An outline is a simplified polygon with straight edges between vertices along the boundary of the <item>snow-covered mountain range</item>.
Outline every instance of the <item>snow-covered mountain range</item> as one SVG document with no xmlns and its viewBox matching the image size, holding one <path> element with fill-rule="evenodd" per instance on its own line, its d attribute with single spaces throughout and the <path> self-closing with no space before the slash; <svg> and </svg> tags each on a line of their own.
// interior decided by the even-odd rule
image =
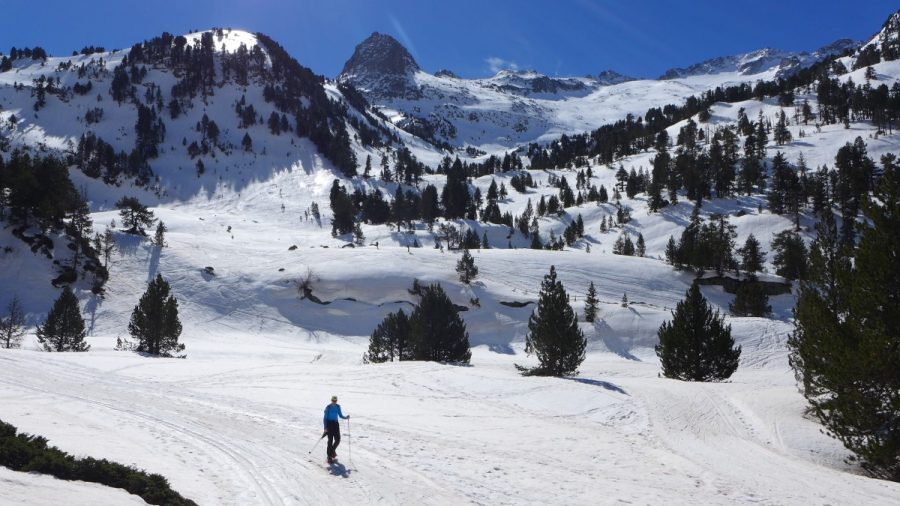
<svg viewBox="0 0 900 506">
<path fill-rule="evenodd" d="M 93 293 L 87 271 L 70 283 L 81 303 L 91 349 L 88 353 L 41 353 L 34 332 L 60 291 L 52 282 L 73 259 L 73 241 L 64 229 L 42 230 L 0 214 L 0 314 L 14 295 L 25 309 L 28 332 L 21 349 L 0 349 L 0 418 L 73 454 L 111 459 L 165 475 L 176 490 L 202 504 L 618 504 L 897 504 L 900 485 L 870 478 L 808 413 L 786 355 L 797 289 L 771 297 L 772 313 L 765 317 L 736 317 L 728 311 L 734 296 L 715 284 L 702 292 L 725 317 L 742 352 L 738 373 L 725 383 L 689 383 L 660 378 L 656 331 L 696 278 L 665 263 L 667 242 L 687 227 L 694 205 L 681 190 L 675 203 L 654 212 L 646 190 L 628 194 L 618 172 L 648 174 L 658 153 L 650 142 L 601 164 L 597 154 L 532 168 L 528 143 L 561 152 L 572 137 L 627 118 L 636 123 L 651 107 L 678 106 L 717 87 L 782 79 L 823 60 L 827 79 L 893 89 L 900 84 L 900 48 L 900 12 L 863 46 L 846 40 L 806 54 L 763 50 L 668 71 L 664 79 L 633 79 L 608 70 L 588 77 L 551 77 L 535 71 L 504 71 L 485 79 L 463 79 L 446 70 L 430 74 L 392 37 L 376 33 L 361 43 L 335 80 L 315 75 L 266 35 L 222 29 L 152 39 L 125 50 L 43 58 L 23 56 L 0 63 L 0 156 L 7 165 L 15 152 L 63 158 L 74 186 L 84 195 L 96 233 L 108 228 L 116 242 L 103 295 Z M 440 194 L 449 181 L 442 163 L 487 164 L 515 151 L 524 167 L 467 174 L 465 188 L 486 197 L 495 182 L 505 190 L 496 203 L 500 213 L 518 216 L 561 194 L 561 180 L 582 197 L 594 186 L 610 193 L 608 202 L 582 199 L 534 219 L 542 244 L 557 240 L 581 217 L 585 234 L 558 250 L 530 249 L 530 238 L 501 221 L 467 217 L 403 224 L 358 220 L 362 239 L 332 232 L 329 199 L 335 183 L 393 204 L 399 189 L 419 196 L 429 184 Z M 900 135 L 863 116 L 829 124 L 817 120 L 823 105 L 814 86 L 793 88 L 791 105 L 772 95 L 719 101 L 677 120 L 674 111 L 661 116 L 674 153 L 682 128 L 694 124 L 706 150 L 714 133 L 747 119 L 773 125 L 784 111 L 791 140 L 765 142 L 764 168 L 779 151 L 797 172 L 801 156 L 810 172 L 833 164 L 838 149 L 861 138 L 872 161 L 900 150 Z M 418 299 L 410 289 L 414 282 L 441 283 L 465 321 L 473 350 L 471 368 L 418 362 L 362 364 L 370 334 L 387 313 L 412 307 Z M 601 312 L 596 323 L 578 322 L 589 342 L 578 378 L 521 377 L 515 364 L 534 365 L 523 344 L 542 278 L 553 264 L 580 316 L 590 281 L 596 284 Z M 152 358 L 116 349 L 142 292 L 158 273 L 168 280 L 178 301 L 188 359 Z M 119 491 L 0 469 L 0 504 L 28 504 L 117 504 L 136 499 Z M 774 234 L 795 228 L 795 217 L 773 212 L 763 190 L 705 198 L 700 216 L 726 215 L 739 246 L 753 233 L 767 251 Z M 331 475 L 309 451 L 321 434 L 322 407 L 335 393 L 353 419 L 340 452 L 343 471 Z M 124 231 L 115 201 L 136 196 L 168 226 L 165 248 Z M 472 252 L 480 272 L 473 284 L 461 283 L 441 225 L 475 233 L 488 246 Z M 647 241 L 644 257 L 612 254 L 624 234 Z M 396 180 L 409 155 L 432 169 L 410 184 Z M 799 235 L 809 243 L 817 216 L 808 208 L 799 215 Z M 770 250 L 761 279 L 781 284 Z M 525 174 L 534 185 L 514 189 Z M 302 297 L 304 282 L 316 298 Z M 803 120 L 804 102 L 814 118 Z"/>
<path fill-rule="evenodd" d="M 647 109 L 681 102 L 688 97 L 721 86 L 787 77 L 828 57 L 841 55 L 858 47 L 859 43 L 845 38 L 812 52 L 788 52 L 768 48 L 744 54 L 712 59 L 683 69 L 670 69 L 658 80 L 637 80 L 610 70 L 588 77 L 550 77 L 533 70 L 501 70 L 493 77 L 481 79 L 464 79 L 446 71 L 431 74 L 421 69 L 406 49 L 390 35 L 375 33 L 358 45 L 337 80 L 352 84 L 396 124 L 432 141 L 456 147 L 470 146 L 487 151 L 512 148 L 524 144 L 551 140 L 561 135 L 582 132 L 630 115 L 641 116 Z"/>
</svg>

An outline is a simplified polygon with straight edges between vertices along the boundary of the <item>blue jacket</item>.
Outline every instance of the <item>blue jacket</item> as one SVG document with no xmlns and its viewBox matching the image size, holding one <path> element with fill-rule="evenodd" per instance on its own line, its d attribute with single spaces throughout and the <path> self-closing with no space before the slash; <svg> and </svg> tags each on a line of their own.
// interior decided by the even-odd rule
<svg viewBox="0 0 900 506">
<path fill-rule="evenodd" d="M 338 421 L 339 418 L 346 419 L 350 417 L 342 415 L 342 413 L 340 405 L 336 403 L 332 403 L 327 405 L 324 411 L 323 425 L 327 427 L 327 422 L 332 421 Z"/>
</svg>

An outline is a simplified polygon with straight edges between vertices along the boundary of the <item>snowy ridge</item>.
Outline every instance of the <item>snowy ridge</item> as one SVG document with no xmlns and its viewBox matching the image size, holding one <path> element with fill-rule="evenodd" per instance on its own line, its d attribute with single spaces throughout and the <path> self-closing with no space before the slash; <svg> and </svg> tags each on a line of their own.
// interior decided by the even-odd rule
<svg viewBox="0 0 900 506">
<path fill-rule="evenodd" d="M 818 62 L 829 56 L 838 55 L 849 49 L 855 49 L 860 46 L 859 42 L 848 39 L 841 39 L 812 52 L 792 52 L 779 50 L 771 48 L 765 48 L 750 52 L 731 56 L 719 57 L 704 61 L 685 68 L 675 68 L 667 70 L 659 79 L 674 79 L 695 76 L 728 73 L 735 73 L 748 76 L 774 71 L 778 77 L 787 77 L 796 71 Z"/>
</svg>

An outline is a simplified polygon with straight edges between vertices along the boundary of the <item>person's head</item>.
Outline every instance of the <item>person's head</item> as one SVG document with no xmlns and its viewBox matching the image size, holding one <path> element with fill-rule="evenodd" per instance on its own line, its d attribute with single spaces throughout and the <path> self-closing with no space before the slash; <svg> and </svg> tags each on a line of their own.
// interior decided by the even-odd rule
<svg viewBox="0 0 900 506">
<path fill-rule="evenodd" d="M 331 398 L 331 402 L 333 403 L 337 403 L 338 399 L 338 397 L 336 396 L 332 396 Z"/>
</svg>

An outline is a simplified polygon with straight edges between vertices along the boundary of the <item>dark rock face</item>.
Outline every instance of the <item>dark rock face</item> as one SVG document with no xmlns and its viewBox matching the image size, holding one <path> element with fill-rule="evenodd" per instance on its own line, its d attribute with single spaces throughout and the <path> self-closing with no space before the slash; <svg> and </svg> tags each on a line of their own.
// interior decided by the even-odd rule
<svg viewBox="0 0 900 506">
<path fill-rule="evenodd" d="M 635 78 L 625 75 L 613 70 L 609 69 L 599 73 L 595 78 L 601 85 L 613 85 L 635 80 Z"/>
<path fill-rule="evenodd" d="M 338 80 L 349 82 L 357 88 L 377 97 L 402 98 L 415 99 L 418 95 L 418 91 L 410 76 L 420 69 L 410 53 L 393 37 L 375 32 L 356 47 L 352 56 L 345 64 Z"/>
</svg>

